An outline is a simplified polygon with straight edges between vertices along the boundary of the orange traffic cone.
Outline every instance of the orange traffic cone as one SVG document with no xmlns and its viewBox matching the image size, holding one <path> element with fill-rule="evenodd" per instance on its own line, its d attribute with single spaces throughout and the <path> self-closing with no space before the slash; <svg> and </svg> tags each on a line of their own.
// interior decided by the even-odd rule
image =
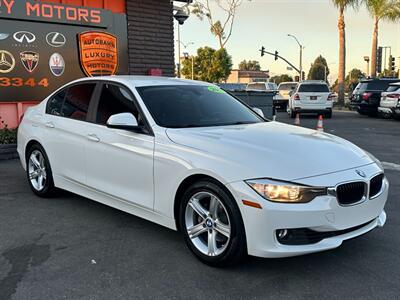
<svg viewBox="0 0 400 300">
<path fill-rule="evenodd" d="M 299 113 L 296 114 L 295 125 L 300 126 L 300 117 Z"/>
<path fill-rule="evenodd" d="M 318 120 L 317 127 L 317 131 L 322 132 L 324 132 L 323 123 L 323 117 L 324 116 L 320 115 Z"/>
</svg>

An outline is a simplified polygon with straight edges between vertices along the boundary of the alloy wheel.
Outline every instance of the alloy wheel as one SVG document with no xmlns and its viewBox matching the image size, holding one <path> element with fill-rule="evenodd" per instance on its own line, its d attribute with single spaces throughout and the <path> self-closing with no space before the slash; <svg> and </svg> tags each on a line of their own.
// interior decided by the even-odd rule
<svg viewBox="0 0 400 300">
<path fill-rule="evenodd" d="M 192 243 L 196 248 L 197 250 L 206 255 L 212 257 L 220 255 L 227 249 L 231 236 L 231 225 L 228 213 L 225 207 L 219 198 L 215 195 L 209 192 L 198 192 L 191 197 L 186 206 L 185 215 L 185 221 L 187 233 Z"/>
<path fill-rule="evenodd" d="M 44 188 L 46 183 L 47 177 L 47 175 L 45 163 L 45 159 L 42 153 L 38 150 L 34 150 L 31 154 L 29 158 L 28 165 L 28 169 L 29 177 L 31 184 L 36 191 L 42 191 Z"/>
</svg>

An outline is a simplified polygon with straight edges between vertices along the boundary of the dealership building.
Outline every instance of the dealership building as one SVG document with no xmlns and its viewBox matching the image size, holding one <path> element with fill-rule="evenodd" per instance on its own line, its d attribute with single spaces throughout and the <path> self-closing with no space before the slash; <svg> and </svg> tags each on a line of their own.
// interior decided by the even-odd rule
<svg viewBox="0 0 400 300">
<path fill-rule="evenodd" d="M 44 1 L 22 0 L 0 0 L 0 128 L 6 125 L 11 128 L 16 127 L 25 110 L 44 98 L 59 87 L 72 80 L 86 76 L 115 75 L 125 74 L 175 76 L 174 53 L 174 2 L 181 4 L 190 0 L 173 1 L 169 0 L 48 0 Z"/>
</svg>

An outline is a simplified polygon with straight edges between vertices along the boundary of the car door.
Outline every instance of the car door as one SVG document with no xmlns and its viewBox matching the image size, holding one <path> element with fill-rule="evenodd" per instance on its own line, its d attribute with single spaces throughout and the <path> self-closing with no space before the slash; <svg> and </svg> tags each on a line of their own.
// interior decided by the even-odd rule
<svg viewBox="0 0 400 300">
<path fill-rule="evenodd" d="M 154 137 L 133 95 L 128 88 L 114 83 L 103 83 L 96 102 L 95 113 L 92 121 L 85 129 L 86 143 L 87 184 L 90 188 L 142 207 L 153 209 L 154 196 L 153 191 L 153 169 Z M 142 128 L 142 132 L 136 132 L 125 130 L 108 128 L 105 124 L 111 115 L 128 112 L 134 114 Z"/>
<path fill-rule="evenodd" d="M 86 183 L 85 155 L 84 142 L 86 142 L 85 129 L 91 100 L 97 83 L 92 82 L 90 83 L 83 83 L 75 84 L 55 94 L 47 103 L 46 114 L 44 122 L 44 148 L 49 158 L 55 180 L 59 177 L 76 182 Z"/>
</svg>

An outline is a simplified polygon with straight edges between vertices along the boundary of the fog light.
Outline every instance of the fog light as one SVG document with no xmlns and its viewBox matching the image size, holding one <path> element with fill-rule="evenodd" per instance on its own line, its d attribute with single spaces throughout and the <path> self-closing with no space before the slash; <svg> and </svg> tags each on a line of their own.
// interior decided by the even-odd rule
<svg viewBox="0 0 400 300">
<path fill-rule="evenodd" d="M 282 230 L 278 230 L 278 235 L 277 233 L 279 240 L 280 238 L 280 240 L 285 238 L 288 234 L 288 230 L 286 229 L 280 229 Z"/>
</svg>

